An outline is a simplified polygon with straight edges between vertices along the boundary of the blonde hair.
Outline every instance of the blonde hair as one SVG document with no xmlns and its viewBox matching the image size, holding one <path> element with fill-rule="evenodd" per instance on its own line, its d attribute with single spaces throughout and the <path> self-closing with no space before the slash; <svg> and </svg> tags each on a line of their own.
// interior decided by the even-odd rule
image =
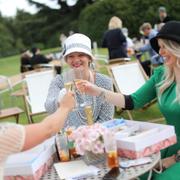
<svg viewBox="0 0 180 180">
<path fill-rule="evenodd" d="M 152 27 L 150 23 L 146 22 L 144 23 L 140 26 L 139 32 L 140 31 L 144 31 L 146 29 L 152 29 Z"/>
<path fill-rule="evenodd" d="M 113 29 L 120 28 L 121 30 L 122 26 L 122 20 L 116 16 L 113 16 L 110 20 L 108 26 L 109 29 Z"/>
<path fill-rule="evenodd" d="M 176 80 L 175 74 L 173 68 L 175 67 L 171 67 L 167 66 L 165 68 L 164 76 L 164 80 L 158 84 L 159 88 L 158 95 L 159 93 L 159 100 L 161 100 L 161 97 L 163 93 L 175 80 L 177 81 L 176 86 L 176 97 L 174 101 L 175 102 L 176 102 L 180 103 L 180 83 L 177 78 Z M 174 41 L 162 39 L 159 39 L 159 40 L 164 46 L 164 47 L 174 55 L 177 57 L 177 63 L 179 63 L 180 65 L 180 53 L 179 48 L 180 50 L 180 44 Z M 176 63 L 174 66 L 178 66 Z"/>
</svg>

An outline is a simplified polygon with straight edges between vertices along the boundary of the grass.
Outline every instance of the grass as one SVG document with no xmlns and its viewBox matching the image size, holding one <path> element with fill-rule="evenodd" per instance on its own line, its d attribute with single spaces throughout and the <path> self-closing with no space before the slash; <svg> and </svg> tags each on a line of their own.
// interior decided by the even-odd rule
<svg viewBox="0 0 180 180">
<path fill-rule="evenodd" d="M 0 71 L 1 75 L 9 76 L 14 75 L 20 73 L 20 55 L 15 55 L 17 56 L 13 56 L 0 59 Z M 138 120 L 144 121 L 156 118 L 162 117 L 162 115 L 157 106 L 157 104 L 155 104 L 150 107 L 144 110 L 135 110 L 131 111 L 131 112 L 133 119 Z M 2 94 L 0 94 L 0 100 L 4 103 L 0 103 L 1 107 L 5 108 L 6 107 L 17 106 L 23 109 L 24 109 L 24 103 L 22 98 L 20 97 L 13 97 L 11 96 L 11 92 L 7 92 Z M 107 68 L 104 62 L 102 61 L 98 61 L 99 67 L 98 71 L 102 72 L 100 73 L 108 74 Z M 115 117 L 118 118 L 122 117 L 128 119 L 127 112 L 125 111 L 124 110 L 121 114 L 118 110 L 115 114 Z M 20 123 L 22 124 L 26 124 L 28 123 L 27 118 L 25 113 L 23 113 L 20 117 Z M 41 52 L 44 54 L 46 54 L 59 51 L 59 48 L 55 48 L 51 49 L 48 49 L 44 51 Z M 41 120 L 42 120 L 44 116 L 38 116 L 34 118 L 36 123 L 37 122 Z M 99 53 L 103 54 L 107 54 L 107 50 L 105 49 L 99 49 Z M 2 121 L 8 121 L 15 122 L 15 119 L 11 118 L 7 118 L 9 119 L 5 119 Z M 21 85 L 16 85 L 18 86 L 14 87 L 13 91 L 15 91 L 21 88 Z"/>
</svg>

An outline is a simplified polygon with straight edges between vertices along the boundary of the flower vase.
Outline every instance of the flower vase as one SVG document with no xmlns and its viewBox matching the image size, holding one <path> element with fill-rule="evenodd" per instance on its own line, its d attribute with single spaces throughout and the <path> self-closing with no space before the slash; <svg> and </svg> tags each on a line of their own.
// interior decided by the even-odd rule
<svg viewBox="0 0 180 180">
<path fill-rule="evenodd" d="M 90 151 L 86 151 L 84 155 L 84 162 L 88 165 L 92 165 L 97 164 L 101 162 L 101 163 L 105 161 L 106 158 L 105 153 L 100 154 L 96 154 Z"/>
</svg>

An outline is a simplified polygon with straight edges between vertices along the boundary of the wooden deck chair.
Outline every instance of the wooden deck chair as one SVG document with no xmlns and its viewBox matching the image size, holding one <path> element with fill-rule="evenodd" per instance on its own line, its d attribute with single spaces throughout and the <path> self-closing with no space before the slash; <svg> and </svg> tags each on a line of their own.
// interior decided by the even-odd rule
<svg viewBox="0 0 180 180">
<path fill-rule="evenodd" d="M 51 64 L 46 63 L 42 64 L 37 64 L 33 66 L 33 70 L 42 69 L 49 69 L 49 70 L 53 69 L 53 65 Z"/>
<path fill-rule="evenodd" d="M 27 88 L 27 94 L 24 99 L 29 123 L 33 123 L 33 119 L 32 116 L 47 112 L 45 110 L 44 104 L 47 97 L 49 86 L 51 82 L 54 77 L 54 72 L 53 70 L 49 70 L 47 71 L 39 72 L 31 74 L 25 76 L 25 81 Z"/>
<path fill-rule="evenodd" d="M 0 93 L 3 93 L 10 90 L 12 91 L 12 85 L 10 79 L 8 77 L 1 75 L 0 76 Z"/>
<path fill-rule="evenodd" d="M 112 63 L 108 65 L 108 71 L 110 75 L 114 81 L 115 90 L 118 92 L 120 92 L 123 94 L 128 95 L 134 92 L 138 89 L 145 83 L 148 78 L 141 65 L 138 61 L 131 61 L 127 62 L 125 61 L 121 61 L 117 63 Z M 128 115 L 130 119 L 133 119 L 131 114 L 130 111 L 127 110 Z"/>
<path fill-rule="evenodd" d="M 111 59 L 109 60 L 109 64 L 112 64 L 110 65 L 114 64 L 126 62 L 129 62 L 131 59 L 127 57 L 123 57 L 125 58 L 119 58 Z"/>
<path fill-rule="evenodd" d="M 8 92 L 8 90 L 11 94 L 13 90 L 13 84 L 12 86 L 11 82 L 10 78 L 9 78 L 5 76 L 0 75 L 0 120 L 3 119 L 14 116 L 16 120 L 16 123 L 20 122 L 19 121 L 19 115 L 24 112 L 23 111 L 21 108 L 17 107 L 15 107 L 13 102 L 12 101 L 12 97 L 10 96 L 8 96 L 8 98 L 10 101 L 8 106 L 6 103 L 6 107 L 4 107 L 5 105 L 3 102 L 3 93 Z M 7 99 L 6 102 L 7 104 Z"/>
</svg>

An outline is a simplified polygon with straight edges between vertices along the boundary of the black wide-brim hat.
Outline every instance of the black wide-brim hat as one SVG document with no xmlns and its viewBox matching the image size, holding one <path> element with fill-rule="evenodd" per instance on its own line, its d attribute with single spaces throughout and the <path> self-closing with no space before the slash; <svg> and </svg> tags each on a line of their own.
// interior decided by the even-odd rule
<svg viewBox="0 0 180 180">
<path fill-rule="evenodd" d="M 150 40 L 150 43 L 153 49 L 158 53 L 159 53 L 159 48 L 160 50 L 158 43 L 158 38 L 170 40 L 174 41 L 178 43 L 180 43 L 180 21 L 170 21 L 166 23 L 161 29 L 155 37 Z"/>
</svg>

